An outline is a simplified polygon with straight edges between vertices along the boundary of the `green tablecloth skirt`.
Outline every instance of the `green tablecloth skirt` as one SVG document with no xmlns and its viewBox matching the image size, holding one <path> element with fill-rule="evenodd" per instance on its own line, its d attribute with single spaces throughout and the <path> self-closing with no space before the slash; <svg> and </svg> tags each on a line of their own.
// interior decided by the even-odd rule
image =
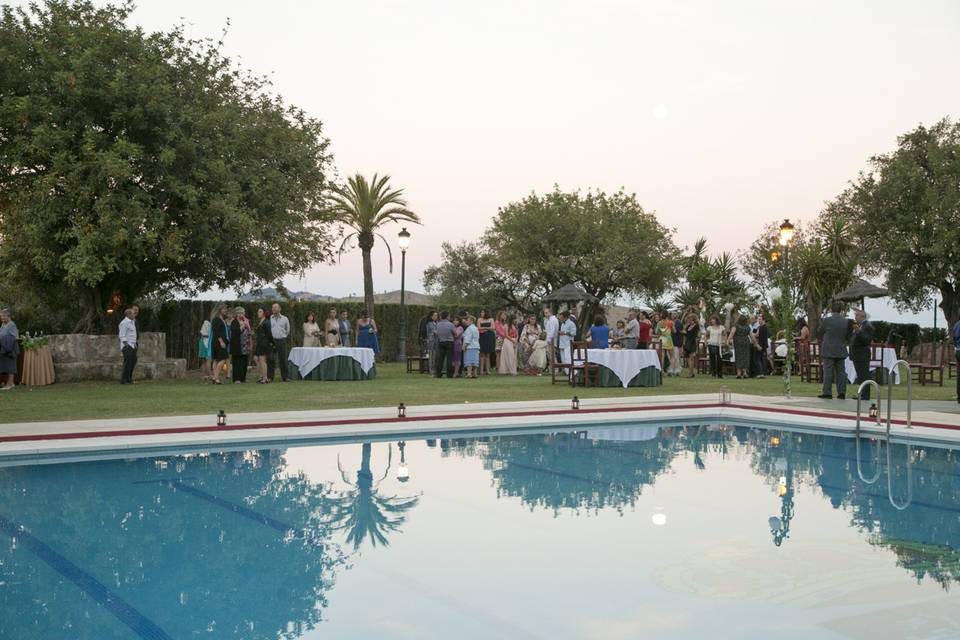
<svg viewBox="0 0 960 640">
<path fill-rule="evenodd" d="M 324 360 L 304 378 L 300 376 L 298 366 L 288 361 L 288 372 L 291 379 L 296 380 L 302 379 L 332 381 L 363 380 L 373 379 L 376 375 L 376 366 L 372 367 L 368 373 L 364 373 L 359 363 L 350 356 L 335 356 Z"/>
<path fill-rule="evenodd" d="M 635 376 L 631 380 L 628 387 L 649 387 L 661 385 L 662 380 L 661 375 L 661 371 L 655 367 L 651 366 L 643 369 Z M 601 365 L 597 365 L 599 373 L 599 386 L 604 387 L 622 387 L 623 384 L 620 378 L 610 369 Z M 580 376 L 578 372 L 578 381 Z"/>
</svg>

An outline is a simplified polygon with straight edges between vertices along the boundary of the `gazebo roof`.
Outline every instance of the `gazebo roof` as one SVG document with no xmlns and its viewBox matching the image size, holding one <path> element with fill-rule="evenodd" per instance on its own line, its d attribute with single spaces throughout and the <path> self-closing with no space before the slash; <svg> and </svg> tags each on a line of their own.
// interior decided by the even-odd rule
<svg viewBox="0 0 960 640">
<path fill-rule="evenodd" d="M 835 295 L 834 299 L 845 301 L 857 301 L 866 298 L 874 298 L 885 297 L 889 295 L 889 290 L 885 288 L 874 285 L 867 281 L 862 279 L 858 279 L 843 291 Z"/>
<path fill-rule="evenodd" d="M 574 284 L 568 284 L 552 292 L 543 298 L 544 301 L 555 302 L 586 301 L 589 302 L 599 302 L 599 299 Z"/>
</svg>

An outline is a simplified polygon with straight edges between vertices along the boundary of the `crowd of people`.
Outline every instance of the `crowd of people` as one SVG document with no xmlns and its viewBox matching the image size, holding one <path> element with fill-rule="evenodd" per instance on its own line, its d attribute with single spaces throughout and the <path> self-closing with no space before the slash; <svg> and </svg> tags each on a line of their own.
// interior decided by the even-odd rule
<svg viewBox="0 0 960 640">
<path fill-rule="evenodd" d="M 290 349 L 291 324 L 287 316 L 282 314 L 280 305 L 275 303 L 268 311 L 262 307 L 257 309 L 255 318 L 251 321 L 243 307 L 230 308 L 223 304 L 216 307 L 208 320 L 201 325 L 198 347 L 198 354 L 205 379 L 215 384 L 224 384 L 220 377 L 229 374 L 233 383 L 245 383 L 251 363 L 257 371 L 258 384 L 272 383 L 278 370 L 283 383 L 289 379 L 287 361 Z M 352 324 L 347 310 L 330 309 L 321 326 L 314 312 L 308 313 L 303 324 L 303 347 L 359 347 L 372 349 L 376 355 L 380 351 L 377 325 L 364 309 L 356 322 Z"/>
</svg>

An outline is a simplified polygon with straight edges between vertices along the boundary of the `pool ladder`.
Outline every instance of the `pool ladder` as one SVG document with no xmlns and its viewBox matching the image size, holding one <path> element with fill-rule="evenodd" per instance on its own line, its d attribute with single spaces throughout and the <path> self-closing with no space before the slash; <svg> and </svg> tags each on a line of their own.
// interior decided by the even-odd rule
<svg viewBox="0 0 960 640">
<path fill-rule="evenodd" d="M 893 495 L 891 470 L 892 466 L 892 447 L 891 436 L 892 414 L 892 395 L 894 374 L 901 365 L 906 366 L 907 378 L 907 411 L 906 428 L 912 429 L 912 373 L 909 363 L 901 359 L 896 361 L 888 370 L 886 432 L 885 437 L 886 445 L 888 498 L 892 506 L 901 511 L 906 509 L 912 503 L 912 465 L 913 455 L 908 443 L 907 448 L 907 498 L 905 503 L 898 504 Z M 874 475 L 868 478 L 863 473 L 861 463 L 861 399 L 863 388 L 873 386 L 876 390 L 877 405 L 876 425 L 881 425 L 880 409 L 882 402 L 882 394 L 880 385 L 874 380 L 867 380 L 859 385 L 857 392 L 857 410 L 855 440 L 856 444 L 856 460 L 858 477 L 866 484 L 872 484 L 877 481 L 882 473 L 880 449 L 882 445 L 880 440 L 876 439 L 876 454 L 873 459 L 877 470 Z"/>
</svg>

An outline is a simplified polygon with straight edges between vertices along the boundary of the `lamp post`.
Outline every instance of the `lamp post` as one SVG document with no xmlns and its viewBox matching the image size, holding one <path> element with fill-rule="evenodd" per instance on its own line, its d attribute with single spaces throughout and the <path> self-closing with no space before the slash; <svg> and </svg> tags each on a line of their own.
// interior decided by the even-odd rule
<svg viewBox="0 0 960 640">
<path fill-rule="evenodd" d="M 774 263 L 782 262 L 781 311 L 781 316 L 787 348 L 787 352 L 784 364 L 784 393 L 787 398 L 791 398 L 792 390 L 791 376 L 794 357 L 794 343 L 792 333 L 793 306 L 790 294 L 789 249 L 794 236 L 795 229 L 788 218 L 779 227 L 779 243 L 782 248 L 782 252 L 773 251 L 770 258 Z"/>
<path fill-rule="evenodd" d="M 407 357 L 406 350 L 406 328 L 405 305 L 405 260 L 407 248 L 409 247 L 411 235 L 404 226 L 398 235 L 398 244 L 401 251 L 401 278 L 400 301 L 399 333 L 398 340 L 398 360 L 401 364 L 406 362 Z"/>
</svg>

